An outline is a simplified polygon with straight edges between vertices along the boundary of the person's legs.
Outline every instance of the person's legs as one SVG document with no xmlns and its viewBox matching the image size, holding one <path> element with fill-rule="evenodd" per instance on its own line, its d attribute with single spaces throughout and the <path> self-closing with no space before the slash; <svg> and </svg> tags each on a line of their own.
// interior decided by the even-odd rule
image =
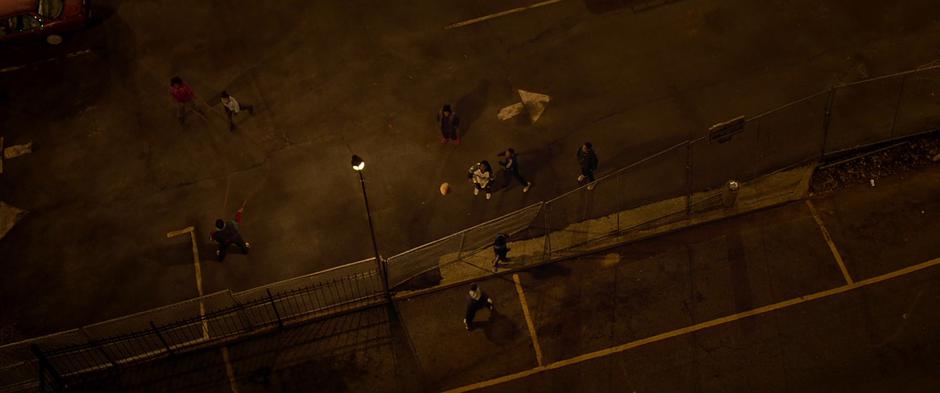
<svg viewBox="0 0 940 393">
<path fill-rule="evenodd" d="M 242 253 L 247 255 L 249 252 L 249 246 L 247 242 L 246 242 L 241 238 L 240 238 L 234 242 L 240 250 Z"/>
<path fill-rule="evenodd" d="M 225 112 L 226 113 L 230 128 L 230 131 L 234 131 L 236 129 L 236 125 L 234 121 L 234 112 L 227 108 L 224 108 Z"/>
<path fill-rule="evenodd" d="M 467 305 L 464 321 L 467 330 L 473 330 L 473 322 L 475 315 L 479 308 L 479 305 L 474 301 L 470 301 Z"/>
<path fill-rule="evenodd" d="M 522 185 L 524 186 L 528 185 L 528 183 L 521 175 L 518 170 L 518 168 L 514 168 L 514 169 L 510 171 L 511 175 Z"/>
<path fill-rule="evenodd" d="M 217 259 L 220 263 L 221 262 L 223 261 L 226 255 L 227 247 L 228 249 L 229 244 L 224 242 L 219 242 L 218 244 L 217 255 Z"/>
</svg>

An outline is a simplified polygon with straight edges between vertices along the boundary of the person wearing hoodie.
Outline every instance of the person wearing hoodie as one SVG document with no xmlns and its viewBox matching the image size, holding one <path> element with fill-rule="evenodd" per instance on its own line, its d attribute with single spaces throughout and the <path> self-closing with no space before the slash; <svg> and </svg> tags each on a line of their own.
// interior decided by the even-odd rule
<svg viewBox="0 0 940 393">
<path fill-rule="evenodd" d="M 239 230 L 239 225 L 242 220 L 244 207 L 237 210 L 234 220 L 224 221 L 222 218 L 215 221 L 215 230 L 210 233 L 210 238 L 218 243 L 218 248 L 216 252 L 217 258 L 219 262 L 223 261 L 230 245 L 234 244 L 239 248 L 242 253 L 248 255 L 250 244 L 243 239 Z"/>
<path fill-rule="evenodd" d="M 505 234 L 501 233 L 497 235 L 494 241 L 493 248 L 495 256 L 494 265 L 494 271 L 498 268 L 500 263 L 505 262 L 509 262 L 510 258 L 508 257 L 508 253 L 510 249 L 508 245 L 509 236 Z"/>
<path fill-rule="evenodd" d="M 481 190 L 485 192 L 485 196 L 488 201 L 491 197 L 492 169 L 487 160 L 483 160 L 470 167 L 468 171 L 468 178 L 474 185 L 474 195 L 479 195 Z"/>
<path fill-rule="evenodd" d="M 581 173 L 578 178 L 579 185 L 580 184 L 586 181 L 589 183 L 587 187 L 588 190 L 593 190 L 595 186 L 595 181 L 594 172 L 598 166 L 598 158 L 590 142 L 586 142 L 577 150 L 577 157 L 579 164 Z"/>
<path fill-rule="evenodd" d="M 449 104 L 444 104 L 438 115 L 438 121 L 442 135 L 441 144 L 445 144 L 449 141 L 453 140 L 455 144 L 460 145 L 459 126 L 459 118 L 455 112 L 454 112 Z"/>
</svg>

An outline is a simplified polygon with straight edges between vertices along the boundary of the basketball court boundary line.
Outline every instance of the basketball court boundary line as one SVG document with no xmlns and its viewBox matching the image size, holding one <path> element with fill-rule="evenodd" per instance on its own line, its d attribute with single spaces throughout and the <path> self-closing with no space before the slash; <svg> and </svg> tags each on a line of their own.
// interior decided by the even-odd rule
<svg viewBox="0 0 940 393">
<path fill-rule="evenodd" d="M 642 339 L 565 359 L 527 370 L 448 390 L 447 393 L 467 392 L 501 384 L 541 373 L 545 371 L 552 370 L 600 358 L 657 342 L 752 317 L 811 301 L 825 298 L 886 281 L 936 266 L 940 264 L 940 257 L 918 264 L 863 280 L 826 290 L 790 299 L 742 312 L 662 333 Z"/>
</svg>

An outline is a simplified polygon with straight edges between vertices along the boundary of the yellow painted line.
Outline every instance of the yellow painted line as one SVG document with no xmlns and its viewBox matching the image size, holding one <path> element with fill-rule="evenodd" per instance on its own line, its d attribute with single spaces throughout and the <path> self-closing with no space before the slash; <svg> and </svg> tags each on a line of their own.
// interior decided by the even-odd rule
<svg viewBox="0 0 940 393">
<path fill-rule="evenodd" d="M 166 234 L 167 238 L 170 238 L 188 233 L 190 235 L 194 267 L 197 291 L 199 297 L 201 298 L 204 294 L 201 275 L 201 267 L 197 244 L 193 225 L 176 231 L 172 231 Z M 205 317 L 206 311 L 204 303 L 201 299 L 199 303 L 200 309 L 200 314 L 202 325 L 203 337 L 207 339 L 209 338 L 209 331 Z"/>
<path fill-rule="evenodd" d="M 225 365 L 226 372 L 229 382 L 231 391 L 234 393 L 239 393 L 234 375 L 234 371 L 230 359 L 229 351 L 227 346 L 223 346 L 221 350 L 223 358 Z"/>
<path fill-rule="evenodd" d="M 508 15 L 536 8 L 561 2 L 562 0 L 549 0 L 527 6 L 515 8 L 500 12 L 476 18 L 448 25 L 443 28 L 446 30 L 461 27 Z"/>
<path fill-rule="evenodd" d="M 522 285 L 518 274 L 514 274 L 512 275 L 526 321 L 536 356 L 537 364 L 540 366 L 544 366 L 543 357 L 533 320 L 531 316 Z"/>
<path fill-rule="evenodd" d="M 824 238 L 847 283 L 851 284 L 854 282 L 849 273 L 841 255 L 833 241 L 829 232 L 811 201 L 809 200 L 804 201 L 808 207 Z"/>
<path fill-rule="evenodd" d="M 811 301 L 821 299 L 907 275 L 915 272 L 940 265 L 940 257 L 916 265 L 846 285 L 760 307 L 747 311 L 723 317 L 663 333 L 642 339 L 551 363 L 545 366 L 535 368 L 456 388 L 445 392 L 466 392 L 480 389 L 528 377 L 549 370 L 553 370 L 622 352 L 642 346 L 706 329 Z"/>
</svg>

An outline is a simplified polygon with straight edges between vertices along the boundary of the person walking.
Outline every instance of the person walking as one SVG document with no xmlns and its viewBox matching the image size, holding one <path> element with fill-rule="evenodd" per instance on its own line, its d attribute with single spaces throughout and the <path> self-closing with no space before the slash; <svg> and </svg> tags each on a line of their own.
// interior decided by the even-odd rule
<svg viewBox="0 0 940 393">
<path fill-rule="evenodd" d="M 180 124 L 185 124 L 185 120 L 188 113 L 194 111 L 205 117 L 203 110 L 197 105 L 195 91 L 178 76 L 174 76 L 170 81 L 170 95 L 177 104 L 177 113 Z"/>
<path fill-rule="evenodd" d="M 530 188 L 532 183 L 524 179 L 519 172 L 517 156 L 513 148 L 509 148 L 497 155 L 500 157 L 504 157 L 504 160 L 499 161 L 500 164 L 504 169 L 507 172 L 523 186 L 522 192 L 526 193 Z"/>
<path fill-rule="evenodd" d="M 485 197 L 488 201 L 491 197 L 492 168 L 488 162 L 489 161 L 483 160 L 470 167 L 468 171 L 468 178 L 474 185 L 474 195 L 479 195 L 481 190 L 485 192 Z"/>
<path fill-rule="evenodd" d="M 230 126 L 230 131 L 234 132 L 236 125 L 233 118 L 242 110 L 248 111 L 250 115 L 254 116 L 254 106 L 252 105 L 240 103 L 226 91 L 222 91 L 220 95 L 220 99 L 227 116 Z"/>
<path fill-rule="evenodd" d="M 598 158 L 590 142 L 586 142 L 578 149 L 577 156 L 581 172 L 578 178 L 579 185 L 586 181 L 589 183 L 587 187 L 588 190 L 593 190 L 595 186 L 595 181 L 594 172 L 598 166 Z"/>
<path fill-rule="evenodd" d="M 233 220 L 225 221 L 220 218 L 215 221 L 215 226 L 216 230 L 210 233 L 210 238 L 218 243 L 218 248 L 216 252 L 217 258 L 219 262 L 223 261 L 230 245 L 234 244 L 239 248 L 242 253 L 247 255 L 249 252 L 250 244 L 243 239 L 239 230 L 239 225 L 242 221 L 244 207 L 238 209 Z"/>
<path fill-rule="evenodd" d="M 501 262 L 507 262 L 510 260 L 507 253 L 511 250 L 508 246 L 508 235 L 500 233 L 502 234 L 498 234 L 494 241 L 493 248 L 495 256 L 494 265 L 494 271 L 496 270 Z"/>
<path fill-rule="evenodd" d="M 495 308 L 493 301 L 478 285 L 474 283 L 470 287 L 464 321 L 465 326 L 468 331 L 474 330 L 474 320 L 476 312 L 483 308 L 487 308 L 492 312 Z"/>
<path fill-rule="evenodd" d="M 453 140 L 455 144 L 460 145 L 459 124 L 459 118 L 455 112 L 454 112 L 449 104 L 444 104 L 438 115 L 438 121 L 442 135 L 441 144 L 445 144 L 449 141 Z"/>
</svg>

